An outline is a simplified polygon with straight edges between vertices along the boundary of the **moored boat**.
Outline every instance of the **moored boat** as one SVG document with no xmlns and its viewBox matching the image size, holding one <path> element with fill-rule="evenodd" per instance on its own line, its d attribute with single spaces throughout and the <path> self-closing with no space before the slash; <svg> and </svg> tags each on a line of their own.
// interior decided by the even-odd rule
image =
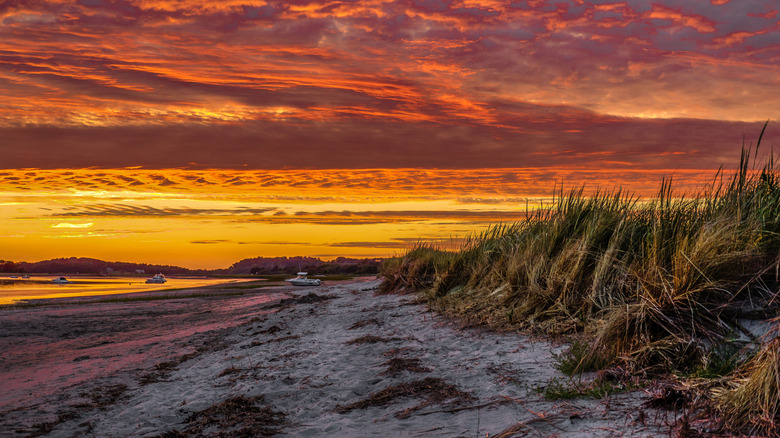
<svg viewBox="0 0 780 438">
<path fill-rule="evenodd" d="M 67 278 L 63 277 L 58 277 L 60 278 L 53 279 L 52 282 L 54 284 L 69 284 L 70 282 Z"/>
<path fill-rule="evenodd" d="M 311 279 L 307 277 L 308 272 L 298 272 L 296 277 L 290 279 L 284 280 L 295 286 L 319 286 L 323 284 L 321 280 L 317 279 Z"/>
<path fill-rule="evenodd" d="M 166 283 L 167 280 L 163 274 L 158 274 L 150 278 L 146 279 L 146 283 L 149 284 L 159 284 Z"/>
</svg>

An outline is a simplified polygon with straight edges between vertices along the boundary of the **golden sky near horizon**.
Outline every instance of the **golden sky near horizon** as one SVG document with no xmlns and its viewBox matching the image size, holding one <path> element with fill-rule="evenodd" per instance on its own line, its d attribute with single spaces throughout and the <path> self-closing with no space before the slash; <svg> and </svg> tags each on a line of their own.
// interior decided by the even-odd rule
<svg viewBox="0 0 780 438">
<path fill-rule="evenodd" d="M 494 224 L 522 220 L 528 211 L 550 205 L 559 179 L 594 183 L 588 190 L 620 184 L 632 196 L 652 196 L 662 177 L 673 177 L 681 190 L 695 191 L 699 182 L 714 175 L 709 171 L 628 171 L 616 176 L 613 171 L 567 168 L 538 170 L 520 169 L 434 170 L 406 169 L 238 171 L 234 170 L 132 169 L 24 170 L 0 172 L 0 220 L 5 224 L 0 236 L 5 251 L 24 261 L 83 254 L 102 259 L 181 265 L 193 268 L 220 268 L 244 258 L 263 256 L 307 255 L 330 259 L 340 256 L 364 258 L 392 256 L 418 241 L 432 241 L 444 247 L 456 247 L 462 238 Z"/>
<path fill-rule="evenodd" d="M 262 255 L 388 256 L 420 238 L 449 241 L 491 224 L 521 218 L 527 205 L 549 197 L 555 186 L 622 187 L 641 195 L 652 195 L 665 175 L 689 185 L 736 163 L 741 145 L 754 143 L 765 120 L 776 120 L 780 109 L 780 19 L 777 2 L 765 0 L 659 1 L 430 0 L 302 1 L 29 0 L 0 3 L 0 258 L 19 262 L 71 256 L 222 268 L 240 259 Z M 777 145 L 778 132 L 771 121 L 762 148 Z"/>
</svg>

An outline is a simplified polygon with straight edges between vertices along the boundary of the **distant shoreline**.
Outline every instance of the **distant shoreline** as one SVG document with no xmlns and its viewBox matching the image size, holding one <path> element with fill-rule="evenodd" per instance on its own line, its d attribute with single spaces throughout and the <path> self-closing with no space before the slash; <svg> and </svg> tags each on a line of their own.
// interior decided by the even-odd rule
<svg viewBox="0 0 780 438">
<path fill-rule="evenodd" d="M 262 288 L 289 286 L 282 280 L 289 276 L 281 275 L 256 278 L 232 277 L 225 278 L 202 276 L 171 276 L 168 283 L 151 285 L 140 281 L 148 277 L 139 277 L 134 286 L 148 287 L 153 289 L 130 291 L 103 292 L 99 290 L 70 293 L 60 285 L 52 285 L 46 282 L 47 289 L 59 292 L 58 296 L 26 297 L 3 295 L 3 288 L 0 286 L 0 310 L 24 307 L 32 307 L 50 305 L 67 305 L 87 303 L 101 303 L 125 301 L 151 301 L 168 299 L 206 297 L 225 295 L 242 295 L 244 290 L 256 290 Z M 328 284 L 346 284 L 375 277 L 322 276 Z M 102 280 L 115 280 L 119 284 L 125 284 L 124 279 L 136 277 L 98 277 L 91 275 L 69 276 L 85 279 Z M 198 280 L 187 284 L 181 284 L 181 280 Z M 46 280 L 56 276 L 45 276 Z M 71 286 L 79 287 L 78 283 Z M 208 284 L 201 284 L 208 280 Z"/>
<path fill-rule="evenodd" d="M 127 277 L 103 277 L 91 275 L 70 275 L 65 278 L 72 280 L 72 284 L 52 284 L 50 280 L 59 276 L 36 276 L 22 280 L 10 280 L 16 283 L 0 287 L 0 309 L 6 306 L 37 305 L 104 300 L 110 297 L 114 299 L 124 297 L 129 299 L 166 294 L 181 294 L 186 291 L 254 281 L 250 279 L 234 278 L 235 279 L 189 276 L 178 276 L 170 277 L 168 282 L 161 284 L 148 284 L 144 281 L 149 276 Z"/>
</svg>

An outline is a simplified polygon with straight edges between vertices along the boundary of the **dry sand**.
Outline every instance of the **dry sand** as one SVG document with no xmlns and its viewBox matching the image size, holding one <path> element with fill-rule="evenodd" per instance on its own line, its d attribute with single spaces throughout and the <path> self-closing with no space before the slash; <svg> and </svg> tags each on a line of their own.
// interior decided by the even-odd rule
<svg viewBox="0 0 780 438">
<path fill-rule="evenodd" d="M 0 436 L 103 437 L 255 436 L 265 435 L 362 437 L 367 436 L 431 437 L 540 436 L 668 436 L 672 415 L 640 407 L 647 394 L 640 392 L 625 393 L 598 400 L 545 401 L 533 388 L 565 377 L 553 368 L 553 355 L 564 348 L 513 333 L 497 333 L 474 329 L 461 329 L 415 303 L 413 296 L 374 296 L 377 280 L 312 288 L 280 288 L 246 291 L 246 295 L 139 302 L 51 306 L 0 311 Z"/>
</svg>

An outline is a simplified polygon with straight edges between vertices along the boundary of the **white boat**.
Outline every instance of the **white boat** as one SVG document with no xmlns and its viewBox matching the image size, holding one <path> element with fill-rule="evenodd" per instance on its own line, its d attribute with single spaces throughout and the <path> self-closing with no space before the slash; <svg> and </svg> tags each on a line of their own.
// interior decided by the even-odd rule
<svg viewBox="0 0 780 438">
<path fill-rule="evenodd" d="M 25 275 L 21 277 L 24 279 L 29 279 L 30 277 L 29 275 Z"/>
<path fill-rule="evenodd" d="M 146 283 L 151 284 L 159 284 L 166 283 L 166 279 L 163 274 L 158 274 L 150 278 L 146 279 Z"/>
<path fill-rule="evenodd" d="M 284 280 L 295 286 L 319 286 L 323 284 L 321 280 L 317 279 L 311 279 L 307 278 L 307 272 L 298 272 L 296 277 L 290 279 Z"/>
<path fill-rule="evenodd" d="M 10 276 L 11 279 L 18 279 L 18 276 Z"/>
<path fill-rule="evenodd" d="M 70 282 L 69 280 L 64 277 L 58 277 L 60 278 L 53 279 L 52 282 L 54 284 L 69 284 Z"/>
</svg>

